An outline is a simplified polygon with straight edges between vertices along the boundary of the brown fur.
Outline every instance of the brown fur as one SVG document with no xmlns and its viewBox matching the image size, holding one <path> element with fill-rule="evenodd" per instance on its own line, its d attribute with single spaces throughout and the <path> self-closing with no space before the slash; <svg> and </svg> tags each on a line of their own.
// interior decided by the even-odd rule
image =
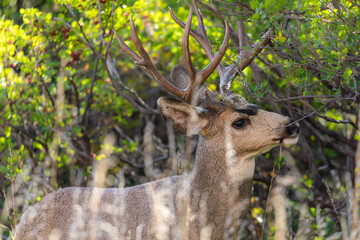
<svg viewBox="0 0 360 240">
<path fill-rule="evenodd" d="M 159 101 L 160 109 L 165 119 L 171 120 L 175 128 L 187 134 L 193 134 L 200 133 L 194 168 L 189 175 L 177 176 L 125 189 L 73 188 L 65 188 L 47 196 L 25 213 L 22 217 L 21 222 L 17 227 L 15 239 L 23 240 L 48 239 L 95 239 L 99 240 L 112 239 L 230 239 L 234 238 L 241 223 L 240 219 L 248 214 L 251 194 L 252 181 L 255 164 L 254 157 L 280 144 L 280 139 L 289 144 L 297 142 L 294 136 L 287 136 L 283 126 L 289 124 L 289 119 L 278 114 L 259 110 L 256 115 L 250 116 L 237 112 L 234 108 L 246 108 L 247 104 L 237 105 L 229 105 L 224 112 L 218 115 L 202 109 L 196 109 L 187 104 L 162 97 Z M 248 118 L 248 124 L 240 129 L 234 129 L 231 124 L 239 118 Z"/>
</svg>

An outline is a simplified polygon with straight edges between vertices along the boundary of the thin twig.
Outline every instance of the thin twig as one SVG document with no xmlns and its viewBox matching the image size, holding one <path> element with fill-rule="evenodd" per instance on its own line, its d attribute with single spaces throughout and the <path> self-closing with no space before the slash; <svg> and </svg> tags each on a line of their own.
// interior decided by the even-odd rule
<svg viewBox="0 0 360 240">
<path fill-rule="evenodd" d="M 114 38 L 114 32 L 115 34 L 114 27 L 114 18 L 113 20 L 114 14 L 114 0 L 112 0 L 112 4 L 111 17 L 111 33 L 110 42 L 109 42 L 107 47 L 106 48 L 105 58 L 108 59 L 109 55 L 109 51 L 110 47 L 112 44 L 112 42 Z"/>
<path fill-rule="evenodd" d="M 268 194 L 267 198 L 266 203 L 265 211 L 263 221 L 261 234 L 261 238 L 260 239 L 262 240 L 263 238 L 264 229 L 266 221 L 266 216 L 267 212 L 268 204 L 269 201 L 272 188 L 274 179 L 275 179 L 276 175 L 279 175 L 280 171 L 280 169 L 282 165 L 280 165 L 282 156 L 282 149 L 283 145 L 280 146 L 279 155 L 279 162 L 277 174 L 275 172 L 275 163 L 273 164 L 273 168 L 271 174 L 271 178 L 272 176 L 270 183 Z"/>
<path fill-rule="evenodd" d="M 327 188 L 327 192 L 331 202 L 331 204 L 336 214 L 338 220 L 342 229 L 343 229 L 341 220 L 340 218 L 337 210 L 332 196 L 331 195 L 330 190 L 326 182 L 325 183 L 325 184 Z"/>
<path fill-rule="evenodd" d="M 86 104 L 86 105 L 83 116 L 82 121 L 82 123 L 85 127 L 86 125 L 87 115 L 91 105 L 93 94 L 93 89 L 96 79 L 96 74 L 98 70 L 98 67 L 100 59 L 97 57 L 95 61 L 95 65 L 92 76 L 91 81 L 90 91 L 87 97 Z M 99 49 L 99 53 L 101 52 L 102 46 L 104 44 L 100 43 Z"/>
<path fill-rule="evenodd" d="M 109 76 L 112 81 L 114 87 L 118 94 L 125 98 L 127 101 L 141 112 L 145 114 L 158 114 L 159 112 L 155 109 L 153 109 L 146 104 L 140 97 L 137 93 L 129 88 L 121 81 L 119 73 L 116 71 L 114 66 L 108 58 L 108 52 L 110 44 L 107 49 L 106 58 L 101 55 L 101 52 L 97 52 L 95 48 L 91 43 L 84 32 L 82 27 L 76 17 L 74 12 L 72 10 L 71 6 L 67 5 L 64 5 L 69 11 L 73 17 L 79 28 L 81 33 L 84 36 L 81 36 L 79 32 L 74 29 L 71 25 L 64 20 L 60 18 L 54 17 L 53 19 L 60 21 L 72 30 L 73 30 L 78 37 L 92 50 L 93 54 L 103 62 L 106 67 L 107 72 Z M 123 91 L 130 92 L 131 97 Z"/>
<path fill-rule="evenodd" d="M 115 68 L 113 63 L 108 59 L 102 59 L 107 71 L 108 75 L 109 76 L 113 86 L 119 95 L 120 95 L 129 101 L 129 103 L 139 110 L 141 112 L 145 114 L 159 114 L 158 110 L 152 108 L 147 105 L 136 92 L 126 86 L 121 80 L 120 75 Z M 130 93 L 132 95 L 130 96 L 124 92 L 125 91 Z"/>
<path fill-rule="evenodd" d="M 55 109 L 55 104 L 53 99 L 47 87 L 46 86 L 46 85 L 42 77 L 40 75 L 39 77 L 41 82 L 45 90 L 45 91 L 47 94 L 49 98 L 54 109 Z"/>
<path fill-rule="evenodd" d="M 83 30 L 83 26 L 81 25 L 76 17 L 75 13 L 72 10 L 71 6 L 69 5 L 65 5 L 65 6 L 69 11 L 79 28 L 81 33 L 82 33 L 83 36 L 86 41 L 86 43 L 90 48 L 93 52 L 95 54 L 97 53 L 94 46 L 91 43 L 87 37 Z M 78 35 L 79 37 L 79 34 Z"/>
<path fill-rule="evenodd" d="M 105 41 L 103 36 L 102 25 L 101 10 L 102 12 L 100 2 L 101 1 L 97 0 L 98 10 L 98 15 L 99 27 L 99 31 L 100 39 L 103 45 L 105 46 Z"/>
<path fill-rule="evenodd" d="M 86 37 L 85 40 L 71 25 L 61 18 L 55 17 L 52 18 L 59 21 L 60 21 L 68 27 L 73 31 L 74 31 L 77 36 L 78 36 L 80 40 L 86 44 L 86 45 L 90 47 L 93 52 L 95 52 L 91 44 Z"/>
<path fill-rule="evenodd" d="M 321 113 L 316 112 L 315 115 L 327 121 L 335 123 L 350 124 L 356 129 L 358 128 L 355 123 L 350 120 L 336 120 L 320 114 Z M 315 110 L 308 102 L 301 100 L 300 100 L 304 105 L 312 111 L 316 111 Z"/>
</svg>

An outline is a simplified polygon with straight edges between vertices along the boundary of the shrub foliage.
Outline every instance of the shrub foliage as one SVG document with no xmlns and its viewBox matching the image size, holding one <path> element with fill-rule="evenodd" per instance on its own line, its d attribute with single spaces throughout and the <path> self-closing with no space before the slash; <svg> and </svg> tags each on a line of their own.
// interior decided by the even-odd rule
<svg viewBox="0 0 360 240">
<path fill-rule="evenodd" d="M 185 138 L 166 131 L 156 108 L 156 98 L 167 94 L 124 54 L 114 36 L 115 30 L 131 47 L 129 19 L 132 14 L 139 36 L 158 70 L 167 77 L 173 65 L 182 64 L 181 39 L 184 30 L 173 22 L 167 9 L 171 7 L 179 18 L 186 21 L 190 5 L 186 1 L 102 0 L 63 0 L 38 2 L 6 0 L 0 8 L 0 206 L 0 235 L 7 240 L 24 210 L 48 193 L 61 187 L 74 186 L 93 186 L 97 166 L 108 159 L 112 159 L 107 166 L 103 187 L 129 186 L 168 176 L 177 173 L 177 165 L 171 162 L 184 153 Z M 238 2 L 223 0 L 197 3 L 202 12 L 209 37 L 215 50 L 220 46 L 224 33 L 224 19 L 230 23 L 232 33 L 229 47 L 223 60 L 224 65 L 233 63 L 243 49 L 248 50 L 270 28 L 273 33 L 272 40 L 252 64 L 236 77 L 232 89 L 263 108 L 287 115 L 301 124 L 302 132 L 298 145 L 275 150 L 257 158 L 252 205 L 252 213 L 242 233 L 243 239 L 271 239 L 277 236 L 279 227 L 278 208 L 286 208 L 286 219 L 279 223 L 286 226 L 286 236 L 291 238 L 307 236 L 303 239 L 333 239 L 353 237 L 358 230 L 359 174 L 357 170 L 360 165 L 359 129 L 360 77 L 360 4 L 353 0 L 323 1 L 245 0 Z M 195 40 L 191 39 L 190 46 L 193 62 L 200 68 L 205 66 L 209 61 Z M 241 49 L 232 46 L 238 46 L 237 26 L 242 25 L 246 28 L 247 38 Z M 217 91 L 218 77 L 215 72 L 206 85 L 210 91 Z M 283 196 L 284 206 L 277 206 L 274 196 Z M 150 170 L 144 166 L 150 161 L 154 165 Z M 194 16 L 193 26 L 198 24 Z"/>
</svg>

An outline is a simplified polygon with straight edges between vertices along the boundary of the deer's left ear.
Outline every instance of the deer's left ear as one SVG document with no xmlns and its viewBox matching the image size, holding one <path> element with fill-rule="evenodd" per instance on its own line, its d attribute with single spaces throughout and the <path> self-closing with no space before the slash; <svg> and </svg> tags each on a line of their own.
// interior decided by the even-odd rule
<svg viewBox="0 0 360 240">
<path fill-rule="evenodd" d="M 194 107 L 187 103 L 164 97 L 158 99 L 158 104 L 161 114 L 165 120 L 169 120 L 172 124 L 175 131 L 182 134 L 190 136 L 196 134 L 203 134 L 209 123 L 212 114 L 206 114 L 205 111 L 208 111 L 198 108 Z"/>
</svg>

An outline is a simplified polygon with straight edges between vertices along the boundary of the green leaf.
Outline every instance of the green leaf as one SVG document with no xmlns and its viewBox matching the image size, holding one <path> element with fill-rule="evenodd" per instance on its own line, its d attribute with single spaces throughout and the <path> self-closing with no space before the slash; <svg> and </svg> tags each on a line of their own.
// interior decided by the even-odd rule
<svg viewBox="0 0 360 240">
<path fill-rule="evenodd" d="M 43 146 L 38 142 L 34 141 L 33 143 L 33 147 L 36 149 L 38 149 L 43 150 Z"/>
<path fill-rule="evenodd" d="M 11 126 L 10 128 L 9 126 L 5 128 L 4 133 L 6 138 L 9 138 L 11 134 Z"/>
<path fill-rule="evenodd" d="M 257 0 L 254 0 L 250 1 L 250 6 L 252 9 L 256 9 L 259 5 L 259 1 Z"/>
<path fill-rule="evenodd" d="M 347 67 L 344 72 L 343 74 L 343 78 L 346 80 L 347 79 L 352 75 L 353 71 L 348 67 Z"/>
</svg>

